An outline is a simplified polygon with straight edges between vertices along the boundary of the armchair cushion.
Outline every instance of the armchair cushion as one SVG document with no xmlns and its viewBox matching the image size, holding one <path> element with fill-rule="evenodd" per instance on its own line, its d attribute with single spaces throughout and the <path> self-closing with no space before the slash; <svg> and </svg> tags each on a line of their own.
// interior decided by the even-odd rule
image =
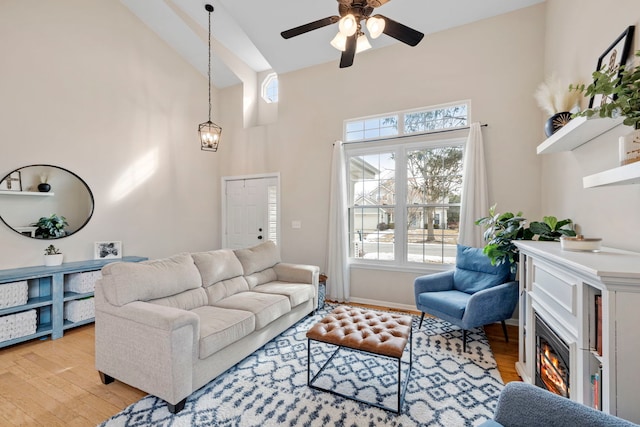
<svg viewBox="0 0 640 427">
<path fill-rule="evenodd" d="M 450 291 L 430 292 L 425 292 L 418 295 L 417 304 L 418 307 L 428 307 L 430 311 L 433 311 L 451 316 L 457 319 L 462 319 L 469 300 L 472 297 L 469 294 L 455 290 L 448 290 Z"/>
<path fill-rule="evenodd" d="M 484 254 L 482 249 L 458 245 L 457 250 L 456 267 L 453 280 L 455 289 L 469 294 L 473 294 L 478 291 L 499 285 L 509 280 L 510 274 L 510 266 L 506 264 L 495 266 L 491 264 L 491 260 Z"/>
</svg>

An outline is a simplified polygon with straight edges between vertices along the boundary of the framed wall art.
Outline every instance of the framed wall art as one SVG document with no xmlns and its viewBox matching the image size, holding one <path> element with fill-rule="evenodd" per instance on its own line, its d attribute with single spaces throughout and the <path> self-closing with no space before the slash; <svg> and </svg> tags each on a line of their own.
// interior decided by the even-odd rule
<svg viewBox="0 0 640 427">
<path fill-rule="evenodd" d="M 0 191 L 22 191 L 21 172 L 19 171 L 13 171 L 4 178 L 0 183 Z"/>
<path fill-rule="evenodd" d="M 122 242 L 118 241 L 102 241 L 100 242 L 95 242 L 94 247 L 94 259 L 107 259 L 122 258 Z"/>
<path fill-rule="evenodd" d="M 629 26 L 605 51 L 598 59 L 597 70 L 618 70 L 621 65 L 625 64 L 629 56 L 635 26 Z M 601 94 L 596 94 L 589 100 L 589 108 L 597 108 L 604 104 L 609 103 L 611 99 Z"/>
</svg>

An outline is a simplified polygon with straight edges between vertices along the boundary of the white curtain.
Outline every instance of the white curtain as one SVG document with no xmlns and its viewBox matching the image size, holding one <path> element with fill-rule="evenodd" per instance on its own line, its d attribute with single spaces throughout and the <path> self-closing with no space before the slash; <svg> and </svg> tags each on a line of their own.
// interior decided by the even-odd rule
<svg viewBox="0 0 640 427">
<path fill-rule="evenodd" d="M 347 302 L 350 297 L 350 287 L 348 261 L 348 232 L 347 228 L 348 218 L 346 188 L 347 190 L 346 170 L 344 150 L 342 141 L 335 141 L 333 152 L 330 187 L 329 220 L 329 230 L 327 256 L 327 293 L 328 299 L 340 302 Z"/>
<path fill-rule="evenodd" d="M 463 163 L 464 171 L 461 203 L 459 243 L 466 246 L 477 247 L 483 247 L 485 243 L 483 237 L 483 227 L 474 224 L 476 220 L 487 215 L 489 209 L 486 170 L 481 127 L 479 123 L 473 123 L 470 127 L 470 131 L 466 145 Z"/>
</svg>

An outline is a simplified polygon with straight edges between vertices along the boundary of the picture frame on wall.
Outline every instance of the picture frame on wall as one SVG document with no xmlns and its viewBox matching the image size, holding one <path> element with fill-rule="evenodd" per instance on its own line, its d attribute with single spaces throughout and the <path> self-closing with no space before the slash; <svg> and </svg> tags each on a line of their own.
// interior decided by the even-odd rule
<svg viewBox="0 0 640 427">
<path fill-rule="evenodd" d="M 21 175 L 20 171 L 14 171 L 5 177 L 0 183 L 0 191 L 16 191 L 18 192 L 22 191 Z"/>
<path fill-rule="evenodd" d="M 625 64 L 629 56 L 633 39 L 634 30 L 635 26 L 629 26 L 605 51 L 598 59 L 597 70 L 610 69 L 614 70 L 619 69 L 621 65 Z M 590 98 L 589 104 L 589 108 L 595 108 L 612 101 L 607 97 L 603 97 L 603 94 L 597 94 Z M 621 73 L 618 70 L 618 75 Z"/>
<path fill-rule="evenodd" d="M 101 241 L 94 243 L 94 259 L 100 260 L 107 259 L 113 259 L 122 258 L 122 241 Z"/>
</svg>

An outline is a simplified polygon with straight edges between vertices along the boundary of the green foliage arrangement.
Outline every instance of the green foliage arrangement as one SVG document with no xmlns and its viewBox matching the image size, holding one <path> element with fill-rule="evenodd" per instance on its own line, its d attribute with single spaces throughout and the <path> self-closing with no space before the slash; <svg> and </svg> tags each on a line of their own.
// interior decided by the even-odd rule
<svg viewBox="0 0 640 427">
<path fill-rule="evenodd" d="M 575 236 L 576 232 L 569 227 L 573 224 L 572 219 L 566 219 L 559 221 L 553 216 L 545 216 L 542 222 L 534 221 L 526 228 L 526 220 L 521 212 L 514 214 L 510 212 L 502 213 L 496 213 L 496 204 L 489 209 L 489 216 L 476 220 L 476 225 L 485 226 L 484 238 L 487 242 L 482 252 L 489 257 L 493 265 L 509 264 L 512 273 L 516 273 L 519 252 L 513 240 L 526 240 L 559 241 L 561 236 Z"/>
<path fill-rule="evenodd" d="M 592 73 L 593 82 L 587 86 L 583 84 L 570 85 L 569 90 L 580 92 L 586 97 L 592 97 L 599 94 L 606 98 L 606 103 L 586 109 L 574 115 L 590 117 L 596 115 L 600 117 L 616 117 L 621 114 L 624 118 L 623 123 L 636 129 L 640 128 L 640 65 L 629 67 L 623 65 L 618 69 L 603 68 Z M 640 50 L 635 53 L 635 57 L 640 57 Z"/>
<path fill-rule="evenodd" d="M 49 245 L 45 250 L 44 254 L 47 255 L 54 255 L 61 254 L 60 250 L 58 249 L 53 245 Z"/>
<path fill-rule="evenodd" d="M 63 237 L 67 234 L 64 229 L 68 224 L 64 216 L 60 216 L 56 214 L 53 214 L 48 217 L 42 217 L 35 223 L 31 225 L 37 227 L 35 233 L 36 237 L 46 239 Z"/>
</svg>

